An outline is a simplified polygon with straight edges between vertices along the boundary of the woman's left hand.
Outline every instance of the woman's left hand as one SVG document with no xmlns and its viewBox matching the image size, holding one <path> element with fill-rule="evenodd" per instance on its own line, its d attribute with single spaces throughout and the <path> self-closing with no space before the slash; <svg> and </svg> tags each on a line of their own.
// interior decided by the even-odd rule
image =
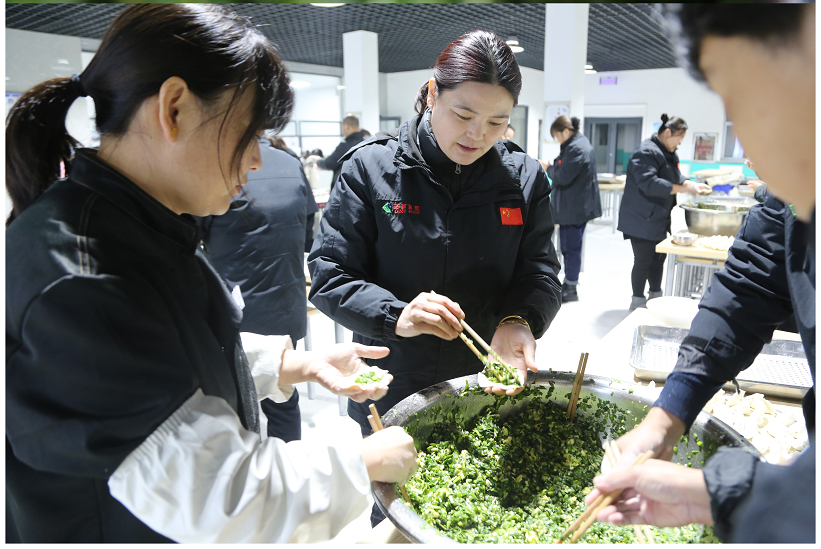
<svg viewBox="0 0 821 549">
<path fill-rule="evenodd" d="M 522 376 L 526 379 L 528 369 L 536 372 L 535 355 L 536 344 L 534 336 L 528 327 L 522 324 L 506 324 L 496 329 L 490 345 L 502 358 L 505 362 L 518 369 Z M 504 390 L 500 384 L 486 388 L 486 392 L 490 392 L 500 395 L 505 394 L 514 395 L 522 391 L 523 387 Z"/>
<path fill-rule="evenodd" d="M 392 375 L 385 373 L 379 384 L 363 388 L 358 385 L 350 383 L 351 377 L 368 367 L 361 358 L 382 358 L 388 355 L 389 351 L 388 347 L 372 347 L 354 343 L 333 345 L 326 350 L 311 353 L 307 368 L 313 378 L 323 386 L 335 394 L 348 397 L 357 402 L 363 402 L 368 399 L 375 400 L 381 399 L 388 392 L 388 385 L 393 379 Z"/>
</svg>

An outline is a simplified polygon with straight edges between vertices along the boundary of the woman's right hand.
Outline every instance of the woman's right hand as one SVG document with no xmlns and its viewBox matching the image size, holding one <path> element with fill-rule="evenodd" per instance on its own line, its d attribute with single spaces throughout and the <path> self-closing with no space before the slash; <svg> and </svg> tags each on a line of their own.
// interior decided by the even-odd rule
<svg viewBox="0 0 821 549">
<path fill-rule="evenodd" d="M 682 183 L 682 191 L 688 193 L 692 195 L 697 195 L 701 192 L 711 191 L 712 189 L 709 185 L 688 180 Z"/>
<path fill-rule="evenodd" d="M 422 292 L 404 308 L 396 324 L 395 334 L 402 337 L 413 337 L 423 334 L 430 334 L 446 340 L 454 340 L 462 330 L 460 322 L 465 316 L 459 305 L 445 296 L 439 294 Z"/>
<path fill-rule="evenodd" d="M 415 448 L 413 438 L 409 435 L 399 426 L 390 426 L 369 436 L 362 441 L 361 450 L 368 472 L 370 480 L 383 482 L 404 484 L 413 474 L 417 468 L 417 452 Z"/>
</svg>

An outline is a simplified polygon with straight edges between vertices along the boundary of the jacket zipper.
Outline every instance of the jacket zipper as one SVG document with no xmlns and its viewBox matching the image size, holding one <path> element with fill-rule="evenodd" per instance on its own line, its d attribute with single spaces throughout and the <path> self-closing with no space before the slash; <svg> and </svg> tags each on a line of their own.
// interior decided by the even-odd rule
<svg viewBox="0 0 821 549">
<path fill-rule="evenodd" d="M 456 165 L 455 172 L 456 174 L 460 174 L 461 172 L 461 165 L 457 164 Z"/>
</svg>

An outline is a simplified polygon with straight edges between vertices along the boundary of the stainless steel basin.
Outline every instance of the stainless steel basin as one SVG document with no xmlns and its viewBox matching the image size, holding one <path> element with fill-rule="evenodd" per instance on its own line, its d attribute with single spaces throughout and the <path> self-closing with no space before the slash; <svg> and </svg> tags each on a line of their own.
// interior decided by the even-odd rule
<svg viewBox="0 0 821 549">
<path fill-rule="evenodd" d="M 702 236 L 712 236 L 716 235 L 731 236 L 735 236 L 741 227 L 748 212 L 743 210 L 739 212 L 701 209 L 682 204 L 680 207 L 685 211 L 685 221 L 689 231 Z"/>
<path fill-rule="evenodd" d="M 467 418 L 475 416 L 496 397 L 491 395 L 470 393 L 461 398 L 448 398 L 461 395 L 467 386 L 474 387 L 478 386 L 477 374 L 455 379 L 431 386 L 400 401 L 383 416 L 384 426 L 397 425 L 405 427 L 414 427 L 417 446 L 424 443 L 438 417 L 425 413 L 435 406 L 458 407 Z M 372 487 L 376 503 L 398 530 L 411 540 L 418 543 L 455 543 L 417 515 L 401 498 L 394 484 L 374 482 Z M 592 394 L 603 400 L 615 403 L 629 412 L 636 423 L 642 419 L 656 397 L 656 392 L 645 388 L 624 384 L 607 378 L 595 376 L 585 376 L 580 398 Z M 761 458 L 761 454 L 744 437 L 710 414 L 700 412 L 691 430 L 701 439 L 704 448 L 714 445 L 740 447 Z M 550 400 L 564 406 L 568 404 L 564 394 L 569 392 L 573 384 L 573 373 L 541 371 L 535 374 L 529 373 L 528 381 L 547 390 L 552 380 L 555 388 Z M 699 449 L 692 437 L 689 437 L 689 445 L 679 444 L 677 453 L 673 461 L 687 463 L 686 452 Z M 528 402 L 521 402 L 514 404 L 507 403 L 501 410 L 502 416 L 518 413 Z M 692 463 L 693 467 L 701 467 L 694 457 Z M 634 389 L 632 395 L 628 391 L 629 387 Z"/>
</svg>

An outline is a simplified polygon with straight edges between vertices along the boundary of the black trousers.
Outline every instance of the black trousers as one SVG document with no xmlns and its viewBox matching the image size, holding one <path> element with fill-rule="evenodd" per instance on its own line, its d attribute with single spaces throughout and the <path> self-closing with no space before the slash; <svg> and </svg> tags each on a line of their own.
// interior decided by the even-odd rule
<svg viewBox="0 0 821 549">
<path fill-rule="evenodd" d="M 658 242 L 634 237 L 630 237 L 632 247 L 634 256 L 634 263 L 631 275 L 631 281 L 633 292 L 633 296 L 640 297 L 644 296 L 645 284 L 649 282 L 649 289 L 652 293 L 661 291 L 661 284 L 663 273 L 664 262 L 666 258 L 666 254 L 656 253 L 655 248 Z"/>
<path fill-rule="evenodd" d="M 581 259 L 583 236 L 586 227 L 586 223 L 572 225 L 560 225 L 559 229 L 560 235 L 560 245 L 562 254 L 564 259 L 565 277 L 565 281 L 569 281 L 574 283 L 578 282 L 581 265 Z"/>
</svg>

